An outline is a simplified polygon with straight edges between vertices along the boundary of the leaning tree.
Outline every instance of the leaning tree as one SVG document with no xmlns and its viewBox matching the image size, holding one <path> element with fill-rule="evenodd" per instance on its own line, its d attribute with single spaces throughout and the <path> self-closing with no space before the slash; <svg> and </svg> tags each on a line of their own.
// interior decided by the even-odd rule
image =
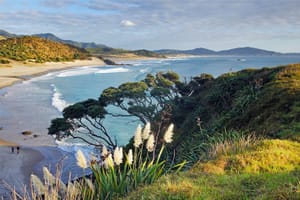
<svg viewBox="0 0 300 200">
<path fill-rule="evenodd" d="M 104 127 L 103 122 L 108 114 L 113 117 L 135 117 L 143 123 L 149 122 L 153 123 L 157 123 L 155 132 L 158 136 L 162 130 L 165 123 L 169 120 L 171 112 L 170 105 L 176 97 L 180 96 L 178 89 L 181 84 L 178 74 L 169 71 L 165 73 L 160 72 L 155 75 L 148 74 L 145 79 L 137 82 L 129 82 L 121 84 L 119 87 L 109 87 L 103 91 L 98 100 L 90 99 L 72 105 L 67 107 L 63 110 L 63 117 L 52 120 L 49 129 L 49 134 L 55 135 L 57 139 L 68 138 L 68 137 L 81 140 L 91 145 L 100 146 L 104 144 L 112 148 L 116 146 L 116 141 L 112 139 L 107 129 Z M 110 111 L 116 109 L 107 109 L 108 106 L 114 106 L 123 112 L 117 112 Z"/>
</svg>

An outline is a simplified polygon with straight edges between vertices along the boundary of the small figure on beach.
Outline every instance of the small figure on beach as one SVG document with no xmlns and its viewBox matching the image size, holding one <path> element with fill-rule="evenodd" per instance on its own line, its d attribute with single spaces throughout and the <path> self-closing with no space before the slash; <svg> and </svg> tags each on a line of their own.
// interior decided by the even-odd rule
<svg viewBox="0 0 300 200">
<path fill-rule="evenodd" d="M 20 148 L 20 146 L 18 146 L 16 147 L 17 151 L 17 154 L 19 154 Z"/>
<path fill-rule="evenodd" d="M 14 153 L 14 146 L 11 147 L 11 152 Z"/>
</svg>

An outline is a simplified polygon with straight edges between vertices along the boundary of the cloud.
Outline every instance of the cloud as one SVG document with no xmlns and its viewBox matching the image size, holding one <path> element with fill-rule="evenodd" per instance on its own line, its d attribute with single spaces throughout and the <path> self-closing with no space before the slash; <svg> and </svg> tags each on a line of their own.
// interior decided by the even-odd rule
<svg viewBox="0 0 300 200">
<path fill-rule="evenodd" d="M 122 20 L 120 24 L 125 27 L 130 27 L 135 26 L 137 25 L 133 22 L 129 20 Z"/>
<path fill-rule="evenodd" d="M 72 5 L 77 4 L 77 1 L 75 0 L 62 0 L 58 1 L 48 0 L 43 0 L 43 5 L 50 7 L 56 8 L 60 8 L 72 6 Z"/>
<path fill-rule="evenodd" d="M 300 30 L 300 23 L 299 0 L 253 0 L 249 1 L 237 0 L 184 0 L 149 0 L 145 1 L 135 0 L 62 0 L 58 1 L 42 0 L 34 0 L 29 3 L 25 0 L 18 4 L 14 1 L 0 0 L 0 22 L 2 29 L 7 29 L 11 32 L 24 33 L 53 32 L 64 38 L 82 41 L 93 41 L 106 44 L 115 47 L 135 49 L 140 48 L 192 48 L 204 45 L 208 48 L 214 48 L 222 49 L 222 46 L 232 47 L 252 41 L 265 41 L 277 39 L 282 41 L 282 45 L 289 44 L 288 40 L 299 40 Z"/>
</svg>

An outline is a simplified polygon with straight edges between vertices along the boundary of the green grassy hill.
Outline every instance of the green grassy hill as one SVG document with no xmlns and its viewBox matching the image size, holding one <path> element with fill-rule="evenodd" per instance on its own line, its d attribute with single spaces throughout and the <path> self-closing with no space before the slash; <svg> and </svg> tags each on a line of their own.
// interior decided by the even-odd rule
<svg viewBox="0 0 300 200">
<path fill-rule="evenodd" d="M 188 160 L 188 171 L 177 174 L 171 174 L 164 176 L 153 185 L 141 187 L 124 199 L 226 199 L 230 200 L 247 199 L 300 199 L 300 63 L 272 68 L 265 68 L 257 70 L 249 69 L 233 73 L 227 73 L 215 79 L 206 73 L 196 77 L 187 85 L 180 85 L 181 94 L 189 94 L 176 100 L 174 104 L 174 120 L 177 126 L 175 144 L 169 151 L 172 155 L 176 155 L 176 161 Z"/>
<path fill-rule="evenodd" d="M 258 70 L 254 70 L 250 69 L 232 73 L 225 74 L 215 79 L 211 76 L 204 74 L 193 79 L 188 86 L 182 89 L 185 93 L 189 93 L 192 95 L 178 99 L 174 110 L 174 120 L 178 126 L 178 131 L 180 134 L 176 148 L 185 155 L 188 152 L 192 153 L 196 149 L 190 150 L 193 146 L 203 146 L 207 139 L 221 135 L 225 132 L 234 130 L 239 132 L 252 133 L 269 138 L 291 139 L 300 141 L 300 64 L 292 64 L 294 65 L 283 66 L 275 68 L 265 68 Z M 188 140 L 195 143 L 189 144 Z M 184 148 L 189 145 L 190 149 Z M 202 147 L 197 147 L 200 151 Z"/>
<path fill-rule="evenodd" d="M 183 110 L 189 106 L 189 112 L 184 112 L 184 117 L 188 117 L 187 122 L 192 115 L 200 117 L 204 128 L 225 129 L 239 129 L 253 131 L 272 137 L 284 137 L 288 131 L 298 132 L 300 125 L 298 122 L 300 118 L 299 112 L 300 108 L 300 64 L 296 64 L 274 68 L 266 68 L 258 70 L 247 69 L 234 73 L 225 74 L 215 79 L 211 78 L 206 80 L 204 76 L 195 77 L 190 84 L 190 88 L 195 92 L 188 98 L 182 99 L 178 108 Z"/>
<path fill-rule="evenodd" d="M 135 200 L 143 199 L 147 200 L 182 199 L 192 199 L 215 200 L 219 199 L 226 200 L 255 199 L 259 200 L 266 199 L 274 200 L 275 199 L 300 199 L 300 143 L 284 140 L 266 140 L 258 141 L 254 144 L 250 144 L 246 147 L 242 146 L 234 151 L 230 152 L 234 146 L 244 142 L 244 140 L 233 142 L 231 147 L 221 153 L 216 157 L 204 162 L 199 162 L 188 171 L 177 174 L 171 174 L 163 177 L 153 185 L 142 187 L 138 190 L 132 193 L 124 199 L 131 200 Z"/>
<path fill-rule="evenodd" d="M 87 53 L 85 50 L 81 49 L 68 45 L 32 36 L 23 36 L 25 37 L 11 38 L 4 40 L 0 40 L 0 56 L 3 57 L 19 61 L 24 61 L 43 62 L 52 61 L 56 62 L 61 61 L 70 61 L 76 59 L 81 59 L 86 57 Z"/>
</svg>

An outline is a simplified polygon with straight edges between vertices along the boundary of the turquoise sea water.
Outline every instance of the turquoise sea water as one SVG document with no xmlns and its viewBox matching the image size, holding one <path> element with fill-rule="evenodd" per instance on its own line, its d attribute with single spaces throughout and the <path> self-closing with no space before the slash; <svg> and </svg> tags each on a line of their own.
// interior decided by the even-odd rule
<svg viewBox="0 0 300 200">
<path fill-rule="evenodd" d="M 236 71 L 247 68 L 255 68 L 270 67 L 292 63 L 300 63 L 300 56 L 285 56 L 239 57 L 227 56 L 225 57 L 201 57 L 138 61 L 124 62 L 129 65 L 115 66 L 93 67 L 81 67 L 68 70 L 50 73 L 10 87 L 0 90 L 0 126 L 6 132 L 20 132 L 24 130 L 31 130 L 36 133 L 43 134 L 47 134 L 47 130 L 51 119 L 61 116 L 61 112 L 64 107 L 70 104 L 90 98 L 98 98 L 102 90 L 111 86 L 117 86 L 123 82 L 140 80 L 144 78 L 147 73 L 155 73 L 159 71 L 164 71 L 171 70 L 177 72 L 183 79 L 203 73 L 209 73 L 216 77 L 224 73 L 231 71 Z M 126 144 L 135 131 L 137 123 L 127 119 L 106 119 L 106 125 L 111 135 L 117 139 L 119 144 Z"/>
</svg>

